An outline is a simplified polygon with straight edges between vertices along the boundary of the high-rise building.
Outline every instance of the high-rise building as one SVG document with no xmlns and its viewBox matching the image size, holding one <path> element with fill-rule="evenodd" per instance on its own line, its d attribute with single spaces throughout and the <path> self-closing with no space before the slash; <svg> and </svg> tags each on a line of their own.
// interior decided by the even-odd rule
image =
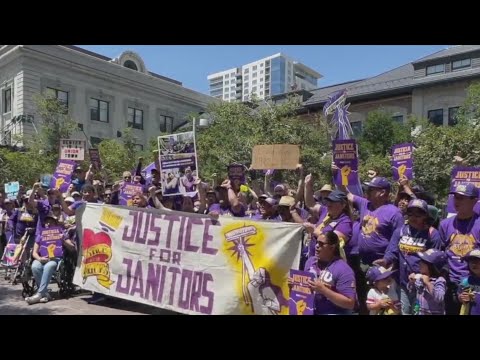
<svg viewBox="0 0 480 360">
<path fill-rule="evenodd" d="M 317 88 L 317 81 L 323 76 L 307 66 L 292 59 L 280 53 L 274 55 L 249 63 L 237 68 L 233 68 L 212 74 L 208 76 L 210 92 L 210 96 L 227 101 L 247 101 L 251 99 L 253 95 L 261 99 L 280 94 L 293 90 L 297 90 L 301 89 L 310 90 Z"/>
</svg>

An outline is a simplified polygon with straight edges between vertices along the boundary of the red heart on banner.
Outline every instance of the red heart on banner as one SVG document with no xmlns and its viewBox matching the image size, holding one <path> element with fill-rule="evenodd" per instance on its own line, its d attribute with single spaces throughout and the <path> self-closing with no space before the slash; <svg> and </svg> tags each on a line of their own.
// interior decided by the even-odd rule
<svg viewBox="0 0 480 360">
<path fill-rule="evenodd" d="M 89 229 L 85 229 L 83 233 L 83 248 L 84 254 L 88 254 L 89 250 L 93 247 L 99 245 L 104 245 L 108 247 L 110 254 L 106 254 L 102 252 L 91 254 L 90 256 L 84 255 L 86 256 L 85 263 L 96 262 L 107 262 L 111 254 L 111 247 L 112 241 L 109 235 L 103 232 L 97 233 Z M 99 249 L 102 247 L 98 247 Z"/>
</svg>

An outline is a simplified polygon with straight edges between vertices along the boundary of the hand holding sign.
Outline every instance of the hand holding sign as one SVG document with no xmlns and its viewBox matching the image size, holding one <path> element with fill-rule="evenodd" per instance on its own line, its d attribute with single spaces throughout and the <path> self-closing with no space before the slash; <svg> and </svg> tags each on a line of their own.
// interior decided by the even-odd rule
<svg viewBox="0 0 480 360">
<path fill-rule="evenodd" d="M 307 307 L 307 303 L 303 300 L 300 300 L 296 303 L 297 315 L 303 315 Z"/>
<path fill-rule="evenodd" d="M 350 176 L 351 171 L 351 167 L 347 165 L 346 165 L 341 168 L 342 185 L 344 186 L 348 186 L 349 182 L 348 179 L 349 174 Z"/>
<path fill-rule="evenodd" d="M 64 178 L 58 178 L 57 180 L 56 178 L 55 187 L 57 189 L 61 188 L 60 187 L 64 182 L 65 181 Z"/>
</svg>

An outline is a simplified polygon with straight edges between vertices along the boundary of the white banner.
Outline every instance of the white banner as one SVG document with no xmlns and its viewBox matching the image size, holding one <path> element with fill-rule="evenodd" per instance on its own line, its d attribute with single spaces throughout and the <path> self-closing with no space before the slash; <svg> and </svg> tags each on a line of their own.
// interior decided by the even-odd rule
<svg viewBox="0 0 480 360">
<path fill-rule="evenodd" d="M 257 222 L 242 218 L 222 217 L 217 221 L 203 215 L 92 204 L 88 204 L 77 213 L 77 224 L 81 237 L 81 253 L 73 282 L 87 290 L 188 314 L 288 314 L 288 302 L 289 296 L 287 280 L 290 269 L 298 269 L 302 234 L 302 226 L 297 224 L 272 222 Z"/>
</svg>

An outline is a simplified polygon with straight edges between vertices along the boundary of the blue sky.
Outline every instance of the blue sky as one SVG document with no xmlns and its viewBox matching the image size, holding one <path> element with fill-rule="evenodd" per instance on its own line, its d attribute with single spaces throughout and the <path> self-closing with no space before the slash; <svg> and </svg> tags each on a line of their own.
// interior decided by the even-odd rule
<svg viewBox="0 0 480 360">
<path fill-rule="evenodd" d="M 227 45 L 221 46 L 179 45 L 79 45 L 84 48 L 111 57 L 116 57 L 126 50 L 136 51 L 143 59 L 149 71 L 181 81 L 185 87 L 204 93 L 208 93 L 208 74 L 239 66 L 279 52 L 283 53 L 321 73 L 324 77 L 318 82 L 319 87 L 326 86 L 376 75 L 446 48 L 449 45 L 296 45 Z"/>
</svg>

